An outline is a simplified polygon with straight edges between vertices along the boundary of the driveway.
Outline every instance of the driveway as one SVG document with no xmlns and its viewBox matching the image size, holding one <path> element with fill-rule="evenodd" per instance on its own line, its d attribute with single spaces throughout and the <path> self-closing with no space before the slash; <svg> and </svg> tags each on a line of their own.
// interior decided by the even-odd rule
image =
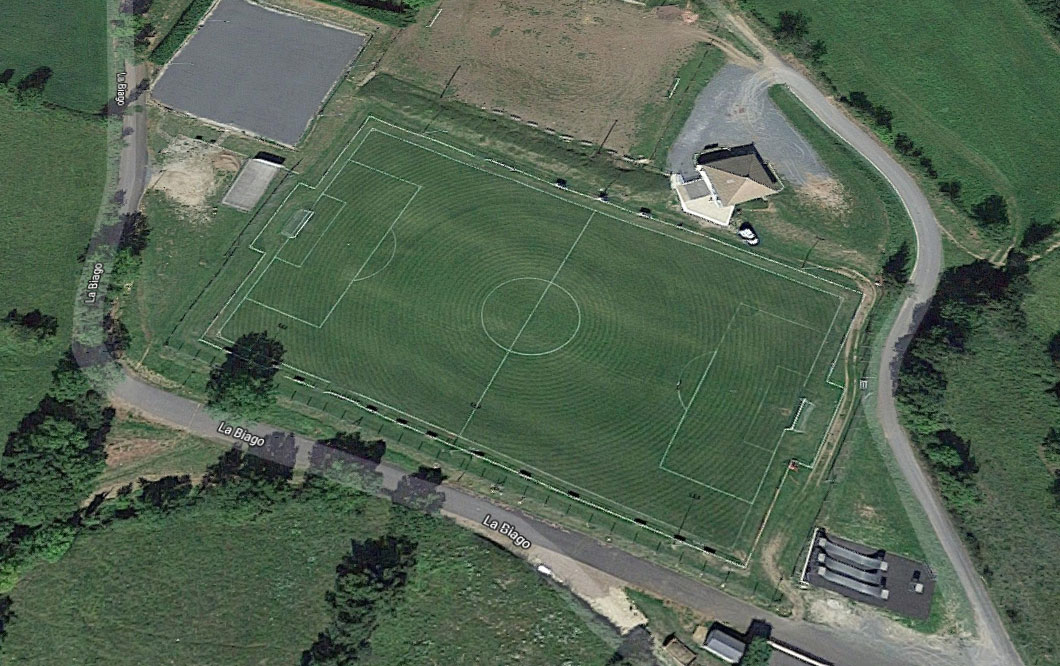
<svg viewBox="0 0 1060 666">
<path fill-rule="evenodd" d="M 831 174 L 810 145 L 792 125 L 767 94 L 772 81 L 771 73 L 729 63 L 720 69 L 697 97 L 689 117 L 667 156 L 668 171 L 680 173 L 688 179 L 696 176 L 693 157 L 708 144 L 736 145 L 754 142 L 762 155 L 776 170 L 785 183 L 795 186 L 831 178 Z"/>
</svg>

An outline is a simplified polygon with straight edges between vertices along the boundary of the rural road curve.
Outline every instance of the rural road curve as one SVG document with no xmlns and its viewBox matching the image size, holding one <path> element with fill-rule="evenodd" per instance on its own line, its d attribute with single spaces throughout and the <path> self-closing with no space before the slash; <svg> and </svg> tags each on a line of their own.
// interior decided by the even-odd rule
<svg viewBox="0 0 1060 666">
<path fill-rule="evenodd" d="M 761 71 L 775 82 L 786 85 L 819 120 L 869 162 L 887 179 L 903 203 L 914 227 L 917 249 L 916 260 L 902 304 L 883 347 L 878 372 L 877 417 L 898 466 L 924 511 L 954 569 L 972 607 L 979 641 L 977 654 L 971 655 L 976 664 L 1015 666 L 1023 663 L 948 513 L 919 462 L 908 434 L 900 424 L 895 401 L 895 380 L 905 349 L 904 341 L 913 333 L 936 289 L 942 267 L 943 253 L 938 223 L 927 199 L 915 181 L 870 132 L 854 121 L 804 75 L 791 66 L 760 40 L 742 18 L 729 14 L 729 23 L 762 53 Z"/>
<path fill-rule="evenodd" d="M 812 83 L 764 48 L 765 64 L 778 82 L 787 84 L 811 111 L 887 177 L 906 206 L 917 233 L 917 263 L 912 273 L 910 291 L 888 336 L 880 367 L 879 415 L 897 462 L 924 508 L 973 606 L 981 645 L 974 664 L 1022 664 L 959 537 L 915 457 L 910 440 L 898 422 L 893 395 L 893 368 L 900 357 L 899 342 L 912 328 L 917 307 L 929 301 L 938 282 L 942 253 L 937 223 L 925 196 L 904 169 L 867 133 L 832 104 Z M 885 664 L 925 666 L 959 663 L 953 655 L 851 628 L 841 630 L 777 617 L 682 575 L 600 543 L 590 537 L 557 529 L 527 516 L 513 513 L 487 500 L 446 487 L 446 510 L 479 522 L 486 513 L 508 517 L 528 527 L 527 534 L 538 543 L 616 577 L 736 626 L 745 626 L 754 618 L 763 618 L 773 624 L 777 638 L 805 648 L 834 663 L 853 666 Z M 218 438 L 217 423 L 198 403 L 166 392 L 130 376 L 111 391 L 115 399 L 151 417 L 205 437 Z M 119 188 L 126 192 L 122 212 L 136 211 L 147 181 L 146 105 L 140 100 L 124 117 L 126 139 L 119 163 Z M 128 67 L 129 81 L 137 82 L 146 74 L 141 66 Z M 389 467 L 384 472 L 391 487 L 402 471 Z M 279 430 L 262 425 L 259 434 Z"/>
</svg>

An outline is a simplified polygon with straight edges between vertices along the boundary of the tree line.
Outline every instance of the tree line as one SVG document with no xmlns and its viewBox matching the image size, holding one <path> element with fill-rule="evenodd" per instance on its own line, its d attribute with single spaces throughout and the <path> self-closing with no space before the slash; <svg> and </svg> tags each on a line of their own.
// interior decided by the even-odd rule
<svg viewBox="0 0 1060 666">
<path fill-rule="evenodd" d="M 944 270 L 935 296 L 908 347 L 897 380 L 896 395 L 903 408 L 903 418 L 926 461 L 932 469 L 942 495 L 952 509 L 959 515 L 981 499 L 974 480 L 979 468 L 973 452 L 974 444 L 946 410 L 949 369 L 960 363 L 961 357 L 976 352 L 970 345 L 970 338 L 977 327 L 990 325 L 1008 332 L 1013 340 L 1029 337 L 1022 301 L 1031 288 L 1026 255 L 1014 250 L 1005 265 L 997 266 L 983 260 Z M 1060 332 L 1056 332 L 1041 349 L 1027 351 L 1049 358 L 1051 370 L 1042 371 L 1046 390 L 1060 402 Z M 1060 504 L 1060 432 L 1053 426 L 1045 435 L 1040 447 L 1054 479 L 1051 491 Z M 1030 379 L 1040 374 L 1032 370 L 1038 364 L 1028 362 L 1026 371 Z"/>
<path fill-rule="evenodd" d="M 943 180 L 933 161 L 907 133 L 894 131 L 894 113 L 884 105 L 873 101 L 865 91 L 851 91 L 838 96 L 839 101 L 852 109 L 877 128 L 881 137 L 892 145 L 898 153 L 920 168 L 926 177 L 936 182 L 939 192 L 946 195 L 963 213 L 973 219 L 986 235 L 998 241 L 1005 241 L 1009 233 L 1009 215 L 1007 202 L 999 193 L 988 194 L 976 203 L 965 202 L 963 183 L 956 179 Z M 838 94 L 838 89 L 825 72 L 819 69 L 828 50 L 823 40 L 810 38 L 810 19 L 803 11 L 779 11 L 771 32 L 777 42 L 791 49 L 794 54 L 818 67 L 818 73 Z M 1055 5 L 1060 4 L 1060 0 L 1036 0 L 1041 3 Z M 752 12 L 762 21 L 768 23 L 760 13 Z M 1060 225 L 1060 220 L 1051 223 Z"/>
</svg>

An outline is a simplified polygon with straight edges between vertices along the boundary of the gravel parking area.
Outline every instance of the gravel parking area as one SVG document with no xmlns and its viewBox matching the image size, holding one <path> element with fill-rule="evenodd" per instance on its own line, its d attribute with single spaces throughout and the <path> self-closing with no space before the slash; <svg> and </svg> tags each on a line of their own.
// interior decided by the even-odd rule
<svg viewBox="0 0 1060 666">
<path fill-rule="evenodd" d="M 768 95 L 769 83 L 768 79 L 747 68 L 727 63 L 698 95 L 693 110 L 668 155 L 668 167 L 671 172 L 679 172 L 689 178 L 695 177 L 693 156 L 708 144 L 736 145 L 753 142 L 766 160 L 772 164 L 785 182 L 796 187 L 811 181 L 831 178 L 831 174 L 810 145 L 794 128 Z"/>
<path fill-rule="evenodd" d="M 174 56 L 153 88 L 153 98 L 161 104 L 221 125 L 231 126 L 289 146 L 298 142 L 333 87 L 362 48 L 365 39 L 362 35 L 265 8 L 243 0 L 222 0 L 203 22 L 190 40 Z"/>
</svg>

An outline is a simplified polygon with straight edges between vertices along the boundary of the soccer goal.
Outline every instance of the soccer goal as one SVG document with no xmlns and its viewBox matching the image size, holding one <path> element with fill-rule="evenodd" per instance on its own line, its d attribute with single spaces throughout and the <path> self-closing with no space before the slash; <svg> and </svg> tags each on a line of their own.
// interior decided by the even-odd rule
<svg viewBox="0 0 1060 666">
<path fill-rule="evenodd" d="M 281 235 L 289 239 L 295 238 L 305 226 L 313 215 L 314 211 L 304 209 L 300 209 L 291 213 L 291 216 L 281 231 Z"/>
<path fill-rule="evenodd" d="M 806 424 L 815 406 L 814 403 L 803 397 L 800 401 L 799 405 L 793 418 L 790 426 L 786 430 L 791 432 L 800 433 L 806 432 Z"/>
</svg>

